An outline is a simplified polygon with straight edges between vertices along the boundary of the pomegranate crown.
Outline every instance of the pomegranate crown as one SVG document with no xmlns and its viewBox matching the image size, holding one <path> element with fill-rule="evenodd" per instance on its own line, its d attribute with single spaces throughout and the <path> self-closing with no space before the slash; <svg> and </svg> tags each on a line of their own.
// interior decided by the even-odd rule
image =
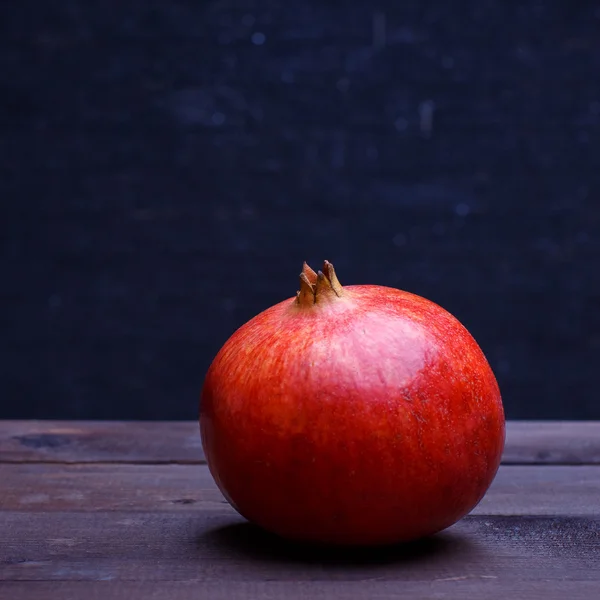
<svg viewBox="0 0 600 600">
<path fill-rule="evenodd" d="M 329 302 L 343 296 L 343 289 L 337 277 L 333 265 L 325 259 L 323 269 L 316 272 L 304 261 L 302 271 L 300 274 L 300 289 L 297 293 L 296 302 L 301 306 L 308 306 L 325 302 Z"/>
</svg>

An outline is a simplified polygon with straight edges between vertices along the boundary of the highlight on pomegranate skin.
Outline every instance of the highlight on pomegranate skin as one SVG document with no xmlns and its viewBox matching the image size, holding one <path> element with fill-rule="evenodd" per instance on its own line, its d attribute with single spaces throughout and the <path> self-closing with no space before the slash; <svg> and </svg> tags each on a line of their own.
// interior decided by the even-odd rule
<svg viewBox="0 0 600 600">
<path fill-rule="evenodd" d="M 382 545 L 408 541 L 427 536 L 451 526 L 478 505 L 495 477 L 504 447 L 505 423 L 500 391 L 491 368 L 476 341 L 457 319 L 438 305 L 422 297 L 393 288 L 374 285 L 341 286 L 332 264 L 327 261 L 317 273 L 304 263 L 296 296 L 270 307 L 239 328 L 220 349 L 206 375 L 200 399 L 200 424 L 203 446 L 212 476 L 228 501 L 245 518 L 267 530 L 291 540 L 344 545 Z"/>
</svg>

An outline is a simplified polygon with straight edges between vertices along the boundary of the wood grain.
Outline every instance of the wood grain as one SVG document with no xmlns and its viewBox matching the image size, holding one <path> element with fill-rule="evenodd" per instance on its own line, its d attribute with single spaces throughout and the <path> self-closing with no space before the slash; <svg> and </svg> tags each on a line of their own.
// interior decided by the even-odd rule
<svg viewBox="0 0 600 600">
<path fill-rule="evenodd" d="M 539 421 L 509 421 L 507 425 L 506 444 L 503 456 L 503 464 L 600 464 L 600 421 Z"/>
<path fill-rule="evenodd" d="M 409 582 L 427 592 L 433 582 L 451 587 L 458 582 L 477 582 L 484 587 L 488 583 L 575 581 L 600 583 L 600 565 L 598 561 L 598 539 L 600 524 L 598 517 L 537 517 L 471 516 L 435 537 L 412 545 L 367 551 L 338 551 L 288 544 L 244 522 L 230 510 L 224 509 L 219 513 L 197 509 L 178 513 L 67 512 L 39 513 L 3 512 L 3 535 L 0 541 L 0 581 L 193 581 L 199 584 L 229 584 L 277 582 L 293 586 L 300 582 L 318 582 L 324 585 L 350 582 L 354 583 L 356 597 L 364 596 L 372 583 L 390 581 Z"/>
<path fill-rule="evenodd" d="M 110 511 L 139 511 L 182 512 L 192 508 L 205 511 L 220 511 L 227 504 L 217 488 L 205 465 L 102 465 L 0 464 L 0 479 L 3 488 L 0 500 L 0 510 L 34 512 L 70 511 L 87 512 Z M 507 465 L 501 467 L 489 491 L 473 514 L 506 515 L 568 515 L 572 516 L 595 515 L 599 513 L 600 485 L 600 466 L 539 466 Z"/>
<path fill-rule="evenodd" d="M 599 582 L 570 580 L 518 581 L 489 577 L 458 576 L 453 578 L 423 582 L 403 581 L 400 586 L 396 581 L 367 580 L 358 585 L 354 582 L 341 581 L 284 583 L 271 581 L 252 582 L 232 581 L 215 583 L 170 581 L 152 582 L 133 582 L 129 581 L 107 582 L 102 581 L 0 582 L 0 594 L 12 600 L 128 600 L 140 598 L 147 600 L 195 600 L 207 598 L 214 600 L 244 600 L 249 599 L 280 600 L 284 598 L 291 600 L 351 600 L 362 598 L 373 600 L 439 599 L 448 600 L 464 600 L 468 598 L 491 600 L 523 599 L 532 600 L 590 600 L 597 597 Z"/>
<path fill-rule="evenodd" d="M 0 462 L 52 462 L 71 463 L 100 462 L 165 464 L 170 463 L 204 463 L 204 455 L 202 450 L 198 423 L 190 421 L 182 422 L 72 421 L 0 421 Z"/>
<path fill-rule="evenodd" d="M 223 498 L 203 462 L 197 426 L 194 422 L 158 423 L 37 422 L 0 422 L 0 599 L 27 600 L 129 599 L 134 598 L 181 600 L 189 598 L 243 599 L 376 598 L 440 598 L 448 600 L 483 597 L 487 599 L 586 600 L 596 597 L 600 584 L 600 472 L 597 423 L 509 423 L 503 466 L 486 496 L 470 515 L 438 536 L 407 546 L 375 550 L 334 550 L 288 544 L 247 523 Z"/>
<path fill-rule="evenodd" d="M 47 462 L 81 463 L 96 462 L 168 464 L 169 463 L 196 464 L 204 462 L 197 422 L 104 422 L 82 421 L 0 421 L 0 463 Z M 514 421 L 507 424 L 507 436 L 503 462 L 507 464 L 600 464 L 600 422 L 524 422 Z"/>
</svg>

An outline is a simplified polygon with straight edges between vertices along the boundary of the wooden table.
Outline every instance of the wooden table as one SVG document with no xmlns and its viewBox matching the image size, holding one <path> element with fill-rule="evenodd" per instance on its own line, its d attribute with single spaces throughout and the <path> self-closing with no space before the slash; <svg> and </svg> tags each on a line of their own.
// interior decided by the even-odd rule
<svg viewBox="0 0 600 600">
<path fill-rule="evenodd" d="M 509 423 L 504 463 L 490 491 L 472 514 L 442 534 L 408 547 L 362 552 L 327 552 L 304 549 L 279 541 L 248 524 L 232 510 L 215 487 L 203 459 L 196 423 L 52 422 L 0 422 L 0 599 L 5 600 L 105 600 L 214 598 L 228 600 L 247 598 L 290 599 L 360 598 L 379 600 L 395 598 L 593 600 L 600 598 L 600 423 Z"/>
</svg>

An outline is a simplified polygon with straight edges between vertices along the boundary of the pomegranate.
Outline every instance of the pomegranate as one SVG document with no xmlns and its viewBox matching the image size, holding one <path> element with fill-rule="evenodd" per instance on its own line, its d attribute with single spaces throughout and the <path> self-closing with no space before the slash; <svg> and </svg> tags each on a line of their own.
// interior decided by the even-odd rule
<svg viewBox="0 0 600 600">
<path fill-rule="evenodd" d="M 473 509 L 486 493 L 499 467 L 505 436 L 504 412 L 498 385 L 485 356 L 465 327 L 452 315 L 428 299 L 396 289 L 371 285 L 340 286 L 332 264 L 326 261 L 322 271 L 315 273 L 304 263 L 298 295 L 269 308 L 239 328 L 218 352 L 207 373 L 201 394 L 200 423 L 204 450 L 212 476 L 228 501 L 246 519 L 285 538 L 329 544 L 378 545 L 414 540 L 447 528 Z"/>
</svg>

